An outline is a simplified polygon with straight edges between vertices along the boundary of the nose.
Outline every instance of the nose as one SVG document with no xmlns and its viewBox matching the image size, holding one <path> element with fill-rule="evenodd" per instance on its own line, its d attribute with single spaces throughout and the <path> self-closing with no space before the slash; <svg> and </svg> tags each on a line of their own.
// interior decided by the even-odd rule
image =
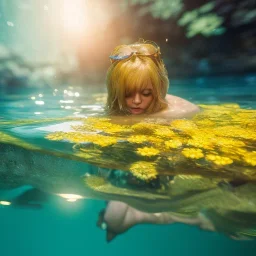
<svg viewBox="0 0 256 256">
<path fill-rule="evenodd" d="M 141 97 L 139 93 L 136 93 L 133 98 L 133 103 L 137 105 L 141 103 L 142 102 Z"/>
</svg>

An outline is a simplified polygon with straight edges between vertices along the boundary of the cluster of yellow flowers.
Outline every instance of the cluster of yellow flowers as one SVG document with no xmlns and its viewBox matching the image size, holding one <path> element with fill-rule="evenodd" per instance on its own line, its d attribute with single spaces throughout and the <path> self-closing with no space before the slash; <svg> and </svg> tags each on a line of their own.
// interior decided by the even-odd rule
<svg viewBox="0 0 256 256">
<path fill-rule="evenodd" d="M 103 147 L 109 146 L 117 143 L 117 137 L 105 136 L 98 134 L 88 134 L 81 132 L 54 132 L 56 133 L 49 134 L 45 137 L 48 139 L 51 140 L 64 140 L 76 143 L 90 142 L 95 144 L 96 145 Z"/>
<path fill-rule="evenodd" d="M 167 149 L 174 148 L 172 149 L 178 148 L 182 146 L 182 142 L 180 140 L 176 139 L 172 139 L 168 141 L 166 141 L 164 142 L 166 147 L 169 148 Z"/>
<path fill-rule="evenodd" d="M 198 127 L 196 123 L 195 123 L 190 120 L 180 119 L 179 119 L 172 121 L 170 124 L 172 128 L 178 131 L 182 131 L 184 134 L 187 133 L 191 135 L 192 134 L 197 132 L 198 131 Z"/>
<path fill-rule="evenodd" d="M 226 172 L 232 177 L 232 169 L 247 170 L 244 174 L 250 180 L 256 180 L 256 170 L 252 168 L 256 167 L 256 110 L 241 109 L 238 105 L 227 105 L 213 106 L 201 105 L 203 111 L 198 114 L 191 120 L 180 119 L 172 121 L 168 124 L 164 124 L 153 122 L 141 122 L 131 125 L 123 125 L 111 123 L 111 120 L 107 118 L 86 118 L 83 125 L 75 126 L 73 132 L 58 132 L 47 135 L 48 140 L 64 140 L 79 144 L 89 142 L 96 146 L 86 149 L 86 161 L 90 161 L 88 154 L 92 154 L 95 162 L 95 155 L 101 158 L 105 156 L 121 164 L 124 170 L 130 170 L 137 177 L 141 179 L 148 180 L 156 176 L 156 173 L 167 173 L 171 163 L 173 168 L 177 165 L 179 170 L 174 173 L 182 172 L 182 165 L 186 171 L 189 167 L 200 168 L 200 165 L 209 170 L 220 170 L 220 174 Z M 83 146 L 80 151 L 85 151 Z M 100 151 L 107 154 L 99 154 Z"/>
<path fill-rule="evenodd" d="M 84 120 L 84 124 L 82 125 L 77 126 L 73 126 L 73 129 L 79 131 L 103 131 L 109 134 L 117 134 L 123 131 L 125 127 L 127 129 L 128 128 L 121 125 L 111 123 L 109 118 L 103 118 L 97 117 L 99 118 L 93 117 L 89 117 Z"/>
<path fill-rule="evenodd" d="M 89 187 L 94 188 L 92 189 L 97 190 L 102 186 L 103 186 L 107 184 L 107 182 L 103 177 L 92 175 L 88 176 L 87 175 L 84 179 L 85 184 Z"/>
<path fill-rule="evenodd" d="M 145 123 L 141 122 L 136 124 L 135 124 L 131 126 L 132 129 L 135 134 L 149 135 L 153 135 L 156 130 L 160 127 L 159 126 L 158 124 L 150 123 Z"/>
<path fill-rule="evenodd" d="M 142 147 L 144 148 L 139 148 L 137 149 L 137 153 L 142 156 L 155 156 L 159 154 L 160 152 L 159 150 L 152 147 Z"/>
<path fill-rule="evenodd" d="M 227 157 L 225 157 L 217 155 L 211 154 L 207 154 L 206 157 L 206 159 L 213 162 L 217 165 L 225 165 L 232 164 L 233 162 L 233 160 Z"/>
<path fill-rule="evenodd" d="M 204 157 L 204 154 L 203 154 L 201 149 L 191 148 L 184 148 L 182 151 L 182 153 L 185 157 L 193 159 L 199 159 Z"/>
<path fill-rule="evenodd" d="M 154 132 L 154 136 L 155 135 L 159 137 L 161 137 L 165 139 L 172 138 L 175 134 L 173 130 L 168 127 L 161 127 L 157 128 Z"/>
<path fill-rule="evenodd" d="M 155 166 L 155 164 L 150 162 L 142 161 L 138 161 L 130 166 L 130 170 L 133 175 L 138 178 L 145 181 L 149 181 L 157 177 L 157 172 Z"/>
<path fill-rule="evenodd" d="M 128 138 L 127 137 L 127 141 L 129 141 L 131 143 L 140 144 L 148 141 L 148 140 L 147 136 L 143 135 L 136 135 L 132 136 Z"/>
<path fill-rule="evenodd" d="M 256 166 L 256 151 L 252 151 L 252 152 L 245 155 L 244 156 L 244 160 L 247 164 L 252 166 Z"/>
</svg>

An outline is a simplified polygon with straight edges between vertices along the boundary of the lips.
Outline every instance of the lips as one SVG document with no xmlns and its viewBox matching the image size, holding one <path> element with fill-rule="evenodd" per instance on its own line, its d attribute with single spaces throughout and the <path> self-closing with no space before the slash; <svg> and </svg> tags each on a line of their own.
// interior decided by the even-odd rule
<svg viewBox="0 0 256 256">
<path fill-rule="evenodd" d="M 130 112 L 133 114 L 140 114 L 144 112 L 145 111 L 141 108 L 130 108 Z"/>
</svg>

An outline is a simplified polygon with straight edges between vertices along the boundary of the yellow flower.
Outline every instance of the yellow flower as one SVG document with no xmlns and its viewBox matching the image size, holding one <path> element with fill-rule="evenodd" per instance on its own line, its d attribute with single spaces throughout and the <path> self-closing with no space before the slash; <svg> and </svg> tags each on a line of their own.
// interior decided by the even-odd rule
<svg viewBox="0 0 256 256">
<path fill-rule="evenodd" d="M 244 159 L 246 163 L 252 166 L 256 166 L 256 151 L 251 151 L 253 152 L 250 152 L 244 156 Z"/>
<path fill-rule="evenodd" d="M 250 120 L 251 116 L 247 121 L 243 122 L 242 127 L 246 129 L 251 129 L 252 131 L 256 131 L 256 114 L 254 117 L 254 120 Z"/>
<path fill-rule="evenodd" d="M 147 136 L 148 142 L 149 142 L 153 144 L 158 147 L 161 147 L 163 143 L 163 139 L 157 138 L 159 137 L 151 136 Z"/>
<path fill-rule="evenodd" d="M 100 130 L 110 134 L 114 133 L 118 133 L 123 131 L 124 127 L 121 125 L 111 123 L 108 119 L 104 118 L 97 118 L 95 119 L 89 119 L 87 123 L 92 125 L 95 130 Z"/>
<path fill-rule="evenodd" d="M 112 145 L 117 143 L 117 139 L 112 137 L 102 136 L 102 137 L 94 141 L 94 143 L 102 147 L 104 147 Z"/>
<path fill-rule="evenodd" d="M 225 146 L 229 147 L 233 147 L 237 148 L 240 147 L 244 147 L 245 145 L 245 143 L 236 139 L 222 137 L 218 137 L 215 139 L 217 139 L 216 141 L 218 146 L 220 146 L 225 147 Z"/>
<path fill-rule="evenodd" d="M 205 155 L 203 154 L 201 149 L 191 148 L 184 148 L 182 151 L 182 153 L 185 157 L 193 159 L 199 159 L 203 157 Z"/>
<path fill-rule="evenodd" d="M 157 177 L 157 172 L 153 163 L 145 162 L 146 161 L 141 161 L 139 162 L 133 163 L 129 168 L 132 174 L 136 177 L 140 179 L 145 181 L 149 181 Z"/>
<path fill-rule="evenodd" d="M 228 157 L 234 161 L 240 161 L 244 158 L 243 157 L 247 151 L 245 149 L 233 147 L 221 147 L 219 148 L 218 149 L 219 153 L 222 153 L 222 155 Z M 216 154 L 218 154 L 217 151 Z"/>
<path fill-rule="evenodd" d="M 95 190 L 97 190 L 102 186 L 106 185 L 107 183 L 107 182 L 103 177 L 92 175 L 85 177 L 84 180 L 85 184 L 91 188 Z"/>
<path fill-rule="evenodd" d="M 239 126 L 235 126 L 227 125 L 228 126 L 217 127 L 214 132 L 216 135 L 224 137 L 239 138 L 247 139 L 256 140 L 256 135 L 254 131 L 249 129 L 243 128 Z"/>
<path fill-rule="evenodd" d="M 135 135 L 130 137 L 126 140 L 132 143 L 136 143 L 139 144 L 147 141 L 147 137 L 143 135 Z"/>
<path fill-rule="evenodd" d="M 199 128 L 204 127 L 208 127 L 206 128 L 213 127 L 217 124 L 216 123 L 206 118 L 205 119 L 197 120 L 195 120 L 195 122 L 198 126 Z"/>
<path fill-rule="evenodd" d="M 160 127 L 154 131 L 154 134 L 157 136 L 165 138 L 173 137 L 175 134 L 172 130 L 166 127 Z"/>
<path fill-rule="evenodd" d="M 182 142 L 179 140 L 176 139 L 174 140 L 165 141 L 165 144 L 167 148 L 178 148 L 182 146 Z"/>
<path fill-rule="evenodd" d="M 233 163 L 233 160 L 227 157 L 225 157 L 217 155 L 211 154 L 207 154 L 206 156 L 206 160 L 213 162 L 217 165 L 228 165 Z"/>
<path fill-rule="evenodd" d="M 210 130 L 208 130 L 208 132 L 205 130 L 199 130 L 197 133 L 191 136 L 191 140 L 190 138 L 187 142 L 187 145 L 199 148 L 208 149 L 213 149 L 215 145 L 215 143 L 214 136 Z"/>
<path fill-rule="evenodd" d="M 154 134 L 155 129 L 159 127 L 159 125 L 150 123 L 138 123 L 131 126 L 131 127 L 134 132 L 138 134 L 146 135 L 150 135 Z"/>
<path fill-rule="evenodd" d="M 138 148 L 137 151 L 138 154 L 144 156 L 154 156 L 158 154 L 159 154 L 159 150 L 152 147 L 146 147 L 142 148 Z"/>
<path fill-rule="evenodd" d="M 179 130 L 186 133 L 192 133 L 197 132 L 198 128 L 197 126 L 192 120 L 178 119 L 179 120 L 175 120 L 170 123 L 171 127 L 175 129 Z"/>
<path fill-rule="evenodd" d="M 56 132 L 58 133 L 49 134 L 47 137 L 48 139 L 53 140 L 67 140 L 71 142 L 76 143 L 90 142 L 100 146 L 103 147 L 109 146 L 117 143 L 117 137 L 105 136 L 98 134 L 86 134 L 82 132 L 60 132 L 62 133 Z"/>
<path fill-rule="evenodd" d="M 96 132 L 101 131 L 110 134 L 114 134 L 118 133 L 125 132 L 128 126 L 111 123 L 111 120 L 107 118 L 103 118 L 87 117 L 89 118 L 85 119 L 83 125 L 76 125 L 72 126 L 73 129 L 77 131 L 84 131 L 82 132 L 94 131 Z"/>
</svg>

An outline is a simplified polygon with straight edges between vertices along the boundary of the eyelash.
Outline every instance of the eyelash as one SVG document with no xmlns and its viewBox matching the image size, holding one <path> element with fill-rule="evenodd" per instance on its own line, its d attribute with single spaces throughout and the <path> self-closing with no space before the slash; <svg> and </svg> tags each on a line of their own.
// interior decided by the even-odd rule
<svg viewBox="0 0 256 256">
<path fill-rule="evenodd" d="M 147 93 L 142 93 L 143 96 L 148 97 L 153 93 L 149 92 Z M 127 98 L 132 97 L 132 94 L 128 94 L 124 96 Z"/>
<path fill-rule="evenodd" d="M 151 93 L 144 93 L 143 96 L 147 97 L 151 95 Z"/>
</svg>

